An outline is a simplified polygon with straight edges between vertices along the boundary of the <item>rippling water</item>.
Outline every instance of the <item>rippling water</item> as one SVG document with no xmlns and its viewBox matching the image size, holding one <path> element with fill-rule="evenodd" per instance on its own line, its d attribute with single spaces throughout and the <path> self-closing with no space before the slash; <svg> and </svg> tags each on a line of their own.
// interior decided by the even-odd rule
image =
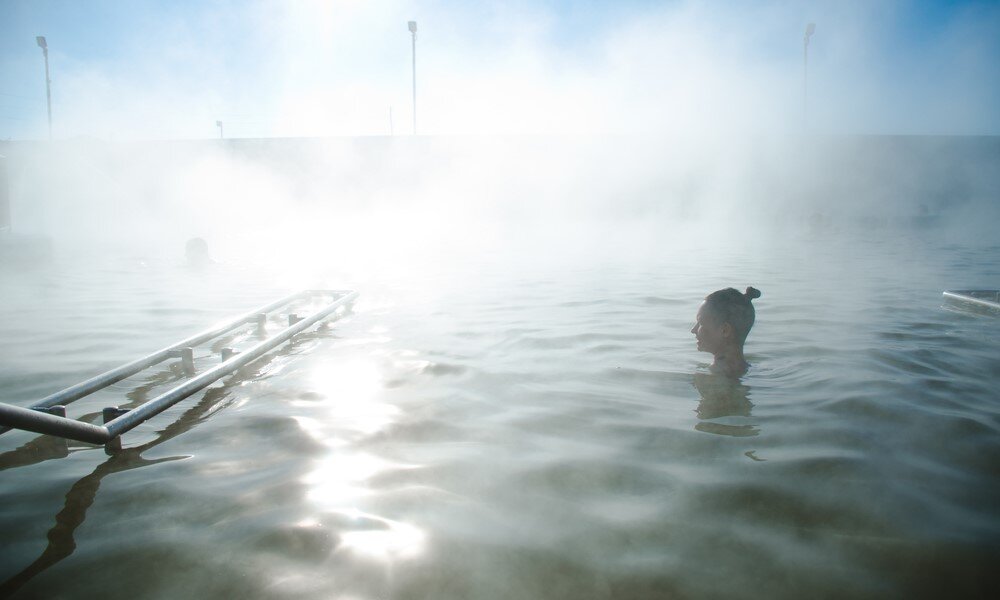
<svg viewBox="0 0 1000 600">
<path fill-rule="evenodd" d="M 189 399 L 125 436 L 126 451 L 109 458 L 102 448 L 11 431 L 0 439 L 3 592 L 35 597 L 567 598 L 988 596 L 998 588 L 991 568 L 1000 563 L 1000 319 L 944 310 L 942 289 L 998 286 L 1000 246 L 895 232 L 877 235 L 741 241 L 742 251 L 627 244 L 545 255 L 526 247 L 517 252 L 448 257 L 374 276 L 329 267 L 307 286 L 352 287 L 362 292 L 354 311 L 328 329 L 305 334 L 244 373 Z M 22 405 L 287 293 L 289 281 L 278 268 L 224 261 L 197 272 L 169 263 L 123 257 L 90 261 L 63 256 L 46 268 L 3 272 L 1 383 L 5 401 Z M 708 355 L 696 353 L 689 330 L 701 297 L 716 288 L 752 284 L 764 291 L 747 349 L 753 367 L 738 385 L 707 374 Z M 177 375 L 167 367 L 118 383 L 100 397 L 71 405 L 69 414 L 94 419 L 103 405 L 139 403 Z"/>
</svg>

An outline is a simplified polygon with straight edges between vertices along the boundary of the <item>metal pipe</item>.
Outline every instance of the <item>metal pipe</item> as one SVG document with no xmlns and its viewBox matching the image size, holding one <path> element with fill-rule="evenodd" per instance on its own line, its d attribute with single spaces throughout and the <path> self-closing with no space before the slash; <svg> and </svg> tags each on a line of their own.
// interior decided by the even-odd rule
<svg viewBox="0 0 1000 600">
<path fill-rule="evenodd" d="M 944 298 L 953 302 L 964 303 L 995 310 L 1000 309 L 1000 292 L 994 293 L 992 301 L 988 296 L 984 294 L 985 297 L 977 297 L 971 294 L 972 290 L 949 290 L 943 292 Z"/>
<path fill-rule="evenodd" d="M 102 444 L 110 440 L 111 436 L 107 428 L 76 420 L 52 415 L 41 411 L 0 403 L 0 420 L 12 427 L 37 433 L 53 435 L 90 443 Z"/>
<path fill-rule="evenodd" d="M 35 412 L 59 405 L 65 405 L 122 380 L 162 361 L 178 355 L 183 348 L 193 347 L 219 336 L 245 324 L 257 322 L 259 315 L 272 311 L 299 298 L 314 295 L 341 294 L 341 298 L 336 301 L 338 307 L 344 303 L 357 297 L 358 293 L 345 290 L 328 291 L 322 290 L 307 290 L 292 294 L 269 304 L 246 313 L 221 325 L 209 329 L 163 349 L 50 395 L 24 410 Z M 12 423 L 6 423 L 0 427 L 0 435 L 17 426 Z M 79 439 L 71 436 L 63 436 Z"/>
<path fill-rule="evenodd" d="M 107 428 L 113 438 L 128 431 L 144 421 L 164 411 L 181 400 L 204 388 L 229 373 L 233 372 L 258 358 L 277 346 L 326 317 L 340 307 L 356 298 L 358 292 L 354 292 L 340 298 L 307 318 L 284 330 L 277 335 L 229 359 L 215 367 L 171 390 L 151 400 L 108 423 Z"/>
<path fill-rule="evenodd" d="M 199 376 L 135 408 L 108 420 L 112 416 L 122 409 L 105 409 L 104 416 L 107 424 L 103 427 L 63 417 L 55 416 L 44 412 L 48 407 L 38 409 L 26 408 L 0 403 L 0 421 L 9 427 L 91 443 L 102 444 L 114 443 L 116 438 L 183 399 L 208 386 L 213 382 L 251 362 L 285 341 L 323 319 L 342 306 L 352 301 L 358 296 L 358 292 L 350 292 L 294 325 L 243 353 L 238 354 Z M 294 297 L 318 292 L 310 291 L 295 294 Z M 253 313 L 248 313 L 244 318 L 243 322 L 252 317 Z M 280 306 L 280 301 L 269 306 Z"/>
<path fill-rule="evenodd" d="M 416 33 L 414 32 L 412 36 L 412 58 L 413 66 L 412 64 L 413 78 L 413 135 L 417 135 L 417 107 L 416 84 L 416 72 L 415 45 Z"/>
<path fill-rule="evenodd" d="M 803 43 L 803 133 L 808 127 L 808 50 L 810 39 L 815 31 L 815 23 L 808 23 L 804 34 Z"/>
<path fill-rule="evenodd" d="M 413 135 L 417 135 L 417 109 L 416 102 L 417 98 L 416 93 L 416 45 L 415 47 L 417 29 L 417 25 L 416 21 L 408 21 L 408 28 L 411 33 L 412 39 L 412 55 L 413 105 Z"/>
<path fill-rule="evenodd" d="M 50 142 L 52 139 L 52 122 L 51 99 L 51 82 L 49 72 L 48 54 L 46 37 L 42 36 L 36 36 L 36 44 L 42 49 L 43 53 L 45 67 L 46 89 L 48 120 L 48 135 Z"/>
<path fill-rule="evenodd" d="M 48 54 L 45 48 L 44 55 L 46 82 L 47 110 L 48 120 L 48 128 L 49 140 L 52 141 L 52 122 L 51 99 L 51 82 L 49 74 Z"/>
<path fill-rule="evenodd" d="M 50 395 L 44 398 L 29 408 L 36 409 L 62 404 L 67 404 L 124 379 L 173 356 L 174 352 L 183 348 L 196 346 L 249 322 L 256 322 L 258 313 L 265 313 L 280 307 L 306 294 L 315 294 L 320 293 L 317 289 L 293 294 L 260 308 L 248 312 L 224 324 L 212 328 L 146 356 L 106 372 L 80 383 Z M 1 434 L 7 430 L 0 430 Z"/>
</svg>

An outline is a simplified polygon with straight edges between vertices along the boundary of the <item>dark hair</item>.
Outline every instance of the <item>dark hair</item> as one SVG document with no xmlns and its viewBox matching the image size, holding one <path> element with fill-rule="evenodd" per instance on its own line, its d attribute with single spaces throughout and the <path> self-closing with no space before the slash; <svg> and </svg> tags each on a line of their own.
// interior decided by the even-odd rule
<svg viewBox="0 0 1000 600">
<path fill-rule="evenodd" d="M 733 288 L 719 290 L 708 295 L 705 299 L 705 305 L 716 319 L 722 323 L 729 323 L 733 328 L 740 343 L 744 342 L 755 321 L 755 310 L 751 301 L 761 296 L 761 292 L 754 287 L 747 287 L 745 293 L 741 293 Z"/>
</svg>

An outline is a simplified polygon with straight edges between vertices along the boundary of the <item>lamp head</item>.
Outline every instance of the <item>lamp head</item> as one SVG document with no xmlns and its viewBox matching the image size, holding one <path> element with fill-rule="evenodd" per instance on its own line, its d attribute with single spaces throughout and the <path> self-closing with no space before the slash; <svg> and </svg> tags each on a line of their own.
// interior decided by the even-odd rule
<svg viewBox="0 0 1000 600">
<path fill-rule="evenodd" d="M 417 22 L 415 21 L 409 21 L 408 24 L 408 28 L 411 33 L 416 33 L 417 31 Z"/>
<path fill-rule="evenodd" d="M 815 30 L 815 23 L 808 23 L 806 27 L 805 33 L 805 37 L 808 38 L 814 34 Z"/>
<path fill-rule="evenodd" d="M 216 122 L 216 126 L 221 128 L 223 125 L 222 121 L 221 120 L 217 120 Z"/>
<path fill-rule="evenodd" d="M 36 42 L 39 47 L 43 49 L 47 49 L 47 44 L 46 40 L 44 36 L 36 36 Z"/>
</svg>

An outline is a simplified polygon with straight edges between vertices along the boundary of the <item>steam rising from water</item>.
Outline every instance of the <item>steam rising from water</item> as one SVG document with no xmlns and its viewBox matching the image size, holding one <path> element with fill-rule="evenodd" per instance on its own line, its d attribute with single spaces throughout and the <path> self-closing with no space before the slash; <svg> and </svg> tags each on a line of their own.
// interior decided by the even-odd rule
<svg viewBox="0 0 1000 600">
<path fill-rule="evenodd" d="M 84 141 L 10 146 L 12 215 L 16 232 L 51 236 L 62 251 L 104 250 L 181 260 L 185 239 L 204 237 L 215 260 L 284 263 L 305 274 L 335 264 L 346 270 L 416 273 L 431 265 L 476 258 L 528 256 L 533 261 L 564 257 L 592 260 L 609 251 L 662 256 L 698 245 L 716 252 L 745 251 L 777 237 L 804 241 L 857 234 L 896 240 L 901 230 L 924 229 L 931 236 L 989 240 L 997 212 L 997 177 L 991 168 L 1000 155 L 1000 146 L 994 138 L 849 137 L 723 138 L 627 136 L 510 136 L 121 143 Z"/>
<path fill-rule="evenodd" d="M 47 236 L 63 256 L 86 254 L 182 262 L 186 240 L 203 237 L 215 262 L 259 271 L 270 287 L 374 287 L 388 283 L 421 281 L 420 291 L 475 285 L 477 270 L 496 263 L 508 271 L 570 269 L 615 257 L 616 270 L 624 264 L 722 265 L 787 260 L 790 246 L 799 272 L 828 295 L 870 292 L 886 268 L 920 282 L 929 239 L 975 243 L 994 239 L 1000 189 L 998 138 L 855 135 L 866 132 L 997 132 L 998 80 L 990 61 L 997 53 L 1000 9 L 966 5 L 932 28 L 915 3 L 823 3 L 805 8 L 778 3 L 708 7 L 695 3 L 572 12 L 569 23 L 556 19 L 557 9 L 522 5 L 420 9 L 404 3 L 260 3 L 171 16 L 155 28 L 129 28 L 149 49 L 115 61 L 71 57 L 50 40 L 60 90 L 56 95 L 56 142 L 2 142 L 0 152 L 7 156 L 14 233 Z M 422 136 L 280 137 L 386 133 L 386 106 L 396 106 L 397 132 L 405 131 L 409 92 L 408 39 L 400 24 L 420 11 L 420 115 Z M 754 283 L 768 290 L 753 268 L 722 268 L 678 286 L 686 290 Z M 812 48 L 808 120 L 801 118 L 801 26 L 815 19 L 819 24 Z M 901 263 L 844 251 L 858 236 L 895 246 L 889 255 L 913 257 Z M 118 139 L 198 137 L 220 116 L 235 139 L 192 141 L 108 141 Z M 207 32 L 228 28 L 247 34 L 223 45 Z M 899 48 L 918 46 L 918 57 L 899 58 Z M 916 30 L 894 23 L 922 17 Z M 777 308 L 800 299 L 772 297 Z"/>
<path fill-rule="evenodd" d="M 43 28 L 50 35 L 56 139 L 55 145 L 7 144 L 15 231 L 48 235 L 60 244 L 132 246 L 173 257 L 191 236 L 205 237 L 214 256 L 297 261 L 302 271 L 323 263 L 354 264 L 360 270 L 404 264 L 409 272 L 422 262 L 527 249 L 526 256 L 599 253 L 609 244 L 642 253 L 669 252 L 701 239 L 718 249 L 791 234 L 839 233 L 923 219 L 962 233 L 996 213 L 995 142 L 814 136 L 873 133 L 998 133 L 1000 82 L 991 62 L 1000 52 L 1000 8 L 974 3 L 945 8 L 909 2 L 695 3 L 562 6 L 557 3 L 449 4 L 261 1 L 196 7 L 97 8 L 120 20 L 98 41 L 78 27 L 96 16 L 29 5 L 9 7 L 11 34 Z M 420 131 L 432 137 L 387 137 L 391 105 L 396 134 L 410 130 L 410 38 L 402 24 L 413 17 L 420 22 L 417 62 Z M 807 21 L 819 23 L 810 47 L 809 106 L 803 104 L 802 32 Z M 116 142 L 100 140 L 210 137 L 217 119 L 234 140 L 195 142 Z M 23 88 L 37 48 L 26 48 L 7 77 Z M 9 129 L 17 137 L 36 137 L 44 128 L 40 113 Z"/>
<path fill-rule="evenodd" d="M 56 142 L 0 142 L 7 161 L 14 233 L 46 236 L 67 261 L 25 276 L 1 263 L 8 392 L 22 404 L 146 350 L 188 335 L 191 323 L 273 298 L 275 288 L 358 288 L 363 297 L 354 316 L 224 392 L 240 401 L 210 420 L 196 406 L 183 439 L 171 476 L 145 468 L 98 488 L 105 467 L 72 487 L 65 504 L 111 527 L 80 528 L 78 557 L 38 577 L 41 586 L 75 580 L 106 588 L 104 579 L 67 577 L 99 560 L 147 586 L 165 556 L 185 556 L 193 577 L 161 579 L 155 589 L 204 594 L 214 582 L 319 597 L 354 588 L 382 597 L 397 583 L 412 596 L 470 595 L 460 586 L 530 596 L 600 590 L 637 597 L 668 589 L 697 597 L 715 585 L 744 592 L 764 582 L 791 597 L 810 590 L 885 590 L 890 577 L 944 560 L 953 581 L 988 572 L 996 529 L 992 453 L 990 330 L 937 311 L 938 288 L 957 276 L 990 277 L 1000 205 L 1000 137 L 862 135 L 999 133 L 1000 8 L 969 2 L 937 20 L 918 2 L 739 3 L 587 6 L 519 2 L 502 5 L 268 1 L 165 9 L 126 21 L 113 35 L 124 50 L 114 58 L 82 54 L 88 40 L 49 33 L 54 67 Z M 761 286 L 767 300 L 752 338 L 754 371 L 743 385 L 714 394 L 684 327 L 702 294 L 720 286 Z M 19 565 L 32 564 L 38 532 L 53 519 L 40 502 L 11 502 Z M 402 24 L 419 20 L 418 65 L 421 136 L 386 136 L 391 105 L 397 134 L 409 130 L 409 39 Z M 61 499 L 60 480 L 22 473 L 10 487 L 12 498 Z M 801 110 L 801 31 L 810 20 L 819 24 L 812 48 L 808 119 Z M 8 3 L 0 33 L 52 25 L 29 5 Z M 178 527 L 134 538 L 140 496 Z M 180 270 L 187 240 L 205 238 L 213 263 Z M 963 535 L 987 545 L 964 548 L 975 560 L 938 547 Z M 41 137 L 42 121 L 28 119 L 13 138 Z M 65 479 L 100 450 L 57 465 Z M 57 528 L 73 553 L 75 527 L 57 515 Z M 218 118 L 233 139 L 207 141 Z M 58 5 L 68 20 L 81 8 Z"/>
</svg>

